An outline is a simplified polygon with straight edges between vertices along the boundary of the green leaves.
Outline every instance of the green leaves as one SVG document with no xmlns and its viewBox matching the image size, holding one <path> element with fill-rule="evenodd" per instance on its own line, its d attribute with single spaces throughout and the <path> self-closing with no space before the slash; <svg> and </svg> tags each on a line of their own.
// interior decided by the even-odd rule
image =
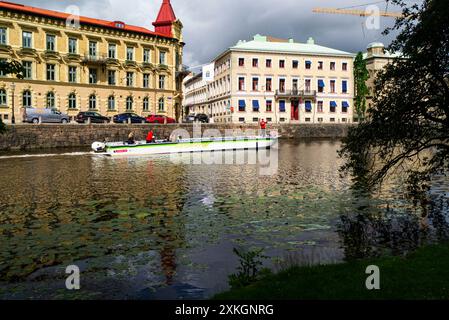
<svg viewBox="0 0 449 320">
<path fill-rule="evenodd" d="M 366 98 L 369 93 L 369 90 L 367 86 L 366 82 L 369 78 L 369 74 L 366 65 L 366 61 L 364 60 L 362 52 L 358 52 L 354 62 L 354 70 L 355 92 L 354 105 L 359 121 L 364 120 L 366 111 Z"/>
</svg>

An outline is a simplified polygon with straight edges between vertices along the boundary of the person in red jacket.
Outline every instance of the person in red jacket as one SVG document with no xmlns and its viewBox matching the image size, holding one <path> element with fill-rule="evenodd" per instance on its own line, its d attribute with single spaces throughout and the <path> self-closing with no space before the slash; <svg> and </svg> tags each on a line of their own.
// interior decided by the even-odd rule
<svg viewBox="0 0 449 320">
<path fill-rule="evenodd" d="M 261 133 L 262 136 L 266 136 L 266 128 L 267 124 L 264 119 L 261 119 L 260 123 Z"/>
<path fill-rule="evenodd" d="M 154 136 L 153 131 L 151 131 L 147 134 L 146 141 L 148 143 L 153 143 L 154 141 Z"/>
</svg>

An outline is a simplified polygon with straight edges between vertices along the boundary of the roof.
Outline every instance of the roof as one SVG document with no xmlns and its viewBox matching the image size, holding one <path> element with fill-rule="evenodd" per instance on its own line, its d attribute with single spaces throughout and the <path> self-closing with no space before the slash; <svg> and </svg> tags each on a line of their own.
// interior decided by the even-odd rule
<svg viewBox="0 0 449 320">
<path fill-rule="evenodd" d="M 276 52 L 289 53 L 306 54 L 323 55 L 344 56 L 353 57 L 355 54 L 322 46 L 315 44 L 315 41 L 311 38 L 305 43 L 297 43 L 292 39 L 286 40 L 283 42 L 270 40 L 274 39 L 266 36 L 256 35 L 252 41 L 240 41 L 234 46 L 229 49 L 232 51 L 253 51 Z"/>
<path fill-rule="evenodd" d="M 163 0 L 163 2 L 156 20 L 155 23 L 164 23 L 168 22 L 171 23 L 175 21 L 176 21 L 176 16 L 172 7 L 170 0 Z"/>
<path fill-rule="evenodd" d="M 386 50 L 385 49 L 384 54 L 380 55 L 374 54 L 370 55 L 369 56 L 367 52 L 363 53 L 363 58 L 364 60 L 372 58 L 380 58 L 389 59 L 404 58 L 404 55 L 400 52 L 395 52 L 393 53 Z"/>
<path fill-rule="evenodd" d="M 85 24 L 114 29 L 127 31 L 137 33 L 156 36 L 168 37 L 167 34 L 159 33 L 150 30 L 145 28 L 126 24 L 122 22 L 118 21 L 110 21 L 91 18 L 80 16 L 80 23 Z M 70 14 L 56 11 L 27 6 L 20 4 L 3 1 L 0 1 L 0 9 L 8 10 L 30 14 L 65 20 L 71 16 Z"/>
</svg>

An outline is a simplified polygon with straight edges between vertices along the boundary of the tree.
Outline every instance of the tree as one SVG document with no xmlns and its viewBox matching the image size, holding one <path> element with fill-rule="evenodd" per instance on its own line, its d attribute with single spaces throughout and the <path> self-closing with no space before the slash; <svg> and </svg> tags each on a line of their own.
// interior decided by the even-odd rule
<svg viewBox="0 0 449 320">
<path fill-rule="evenodd" d="M 366 83 L 369 78 L 369 74 L 366 65 L 366 61 L 364 60 L 362 52 L 359 52 L 356 57 L 354 63 L 354 71 L 355 93 L 355 99 L 354 105 L 357 115 L 359 121 L 364 120 L 366 112 L 366 96 L 370 93 Z"/>
<path fill-rule="evenodd" d="M 388 29 L 383 33 L 387 34 L 394 30 L 399 30 L 399 34 L 388 49 L 393 52 L 402 52 L 404 59 L 397 59 L 378 74 L 375 83 L 373 107 L 368 110 L 369 118 L 349 131 L 348 137 L 344 139 L 340 155 L 348 159 L 342 171 L 354 173 L 355 183 L 368 187 L 378 186 L 393 170 L 401 170 L 407 179 L 410 193 L 421 193 L 428 189 L 428 181 L 436 174 L 447 174 L 449 169 L 449 7 L 446 0 L 425 0 L 419 4 L 409 5 L 403 0 L 391 0 L 395 4 L 403 8 L 404 17 L 397 20 L 393 28 Z"/>
<path fill-rule="evenodd" d="M 22 79 L 23 77 L 23 66 L 20 62 L 14 61 L 9 61 L 11 62 L 5 61 L 0 61 L 0 74 L 4 75 L 13 74 L 17 76 L 17 78 Z M 1 118 L 0 119 L 0 134 L 4 133 L 6 131 L 6 127 Z"/>
</svg>

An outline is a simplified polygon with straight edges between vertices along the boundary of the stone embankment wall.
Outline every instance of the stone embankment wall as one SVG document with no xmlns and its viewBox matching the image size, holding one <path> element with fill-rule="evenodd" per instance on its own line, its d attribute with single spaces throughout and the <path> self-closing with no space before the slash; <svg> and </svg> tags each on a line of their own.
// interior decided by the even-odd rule
<svg viewBox="0 0 449 320">
<path fill-rule="evenodd" d="M 110 124 L 87 125 L 79 124 L 42 124 L 38 125 L 26 124 L 20 124 L 13 126 L 8 126 L 8 130 L 5 134 L 0 134 L 0 151 L 56 148 L 73 147 L 88 147 L 95 141 L 125 141 L 130 131 L 134 132 L 136 139 L 145 139 L 149 130 L 153 130 L 156 136 L 160 138 L 169 137 L 175 129 L 183 129 L 193 136 L 193 125 L 189 124 L 159 125 L 144 124 L 140 125 Z M 268 131 L 277 129 L 282 138 L 288 139 L 321 138 L 341 138 L 346 136 L 350 125 L 337 124 L 333 125 L 304 124 L 296 125 L 285 124 L 283 125 L 270 125 Z M 219 130 L 223 136 L 227 130 L 258 130 L 258 125 L 222 124 L 208 124 L 206 125 L 201 125 L 200 129 L 195 129 L 197 133 L 201 130 L 204 134 L 204 130 Z"/>
</svg>

